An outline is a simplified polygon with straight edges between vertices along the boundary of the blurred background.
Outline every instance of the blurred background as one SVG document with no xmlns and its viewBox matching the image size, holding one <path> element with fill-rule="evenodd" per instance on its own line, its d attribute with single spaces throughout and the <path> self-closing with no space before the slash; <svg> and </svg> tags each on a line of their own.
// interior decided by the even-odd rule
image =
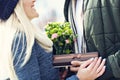
<svg viewBox="0 0 120 80">
<path fill-rule="evenodd" d="M 36 0 L 35 7 L 38 13 L 39 13 L 39 17 L 32 20 L 33 24 L 36 26 L 41 27 L 39 28 L 44 28 L 45 25 L 49 22 L 57 22 L 55 21 L 60 22 L 64 22 L 64 16 L 63 12 L 64 2 L 66 0 Z"/>
</svg>

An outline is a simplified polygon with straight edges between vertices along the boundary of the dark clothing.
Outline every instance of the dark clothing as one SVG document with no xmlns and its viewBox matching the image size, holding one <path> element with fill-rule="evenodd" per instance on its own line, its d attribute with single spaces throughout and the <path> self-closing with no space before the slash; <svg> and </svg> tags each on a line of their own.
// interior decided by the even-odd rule
<svg viewBox="0 0 120 80">
<path fill-rule="evenodd" d="M 106 64 L 106 70 L 104 74 L 99 78 L 96 80 L 120 80 L 120 0 L 83 0 L 83 14 L 84 14 L 83 18 L 84 18 L 83 22 L 84 36 L 86 43 L 87 48 L 87 52 L 91 52 L 95 51 L 99 52 L 99 56 L 103 56 L 102 57 L 107 59 Z M 73 13 L 71 5 L 72 5 L 72 0 L 67 0 L 65 1 L 69 1 L 65 3 L 68 4 L 70 4 L 65 6 L 64 10 L 66 21 L 70 21 L 75 28 L 75 25 L 73 25 L 75 20 L 74 21 Z M 70 16 L 67 15 L 69 14 Z"/>
</svg>

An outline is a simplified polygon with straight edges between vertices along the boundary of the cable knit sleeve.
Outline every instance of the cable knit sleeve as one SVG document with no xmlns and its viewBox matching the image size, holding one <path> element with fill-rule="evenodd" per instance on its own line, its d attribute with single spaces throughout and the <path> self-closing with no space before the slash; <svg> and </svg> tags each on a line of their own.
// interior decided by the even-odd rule
<svg viewBox="0 0 120 80">
<path fill-rule="evenodd" d="M 15 35 L 15 40 L 14 38 L 12 49 L 14 61 L 13 60 L 14 66 L 14 67 L 16 74 L 18 78 L 18 80 L 41 80 L 40 76 L 40 72 L 37 58 L 34 51 L 35 51 L 34 48 L 33 46 L 33 48 L 30 59 L 29 60 L 22 68 L 21 65 L 23 63 L 25 55 L 26 47 L 26 43 L 27 45 L 26 41 L 25 36 L 23 36 L 20 32 L 16 37 Z"/>
<path fill-rule="evenodd" d="M 58 70 L 53 67 L 52 63 L 53 61 L 52 62 L 53 58 L 52 53 L 48 53 L 43 50 L 45 49 L 42 49 L 36 42 L 36 47 L 35 45 L 37 53 L 37 54 L 39 65 L 40 70 L 41 80 L 59 80 L 59 75 L 58 72 L 59 74 Z"/>
<path fill-rule="evenodd" d="M 72 76 L 66 79 L 67 80 L 79 80 L 77 76 L 76 75 L 72 75 Z"/>
<path fill-rule="evenodd" d="M 52 54 L 53 53 L 49 53 L 45 52 L 43 48 L 40 48 L 42 47 L 38 45 L 36 41 L 35 42 L 33 46 L 31 56 L 28 62 L 22 67 L 20 67 L 24 60 L 25 54 L 26 56 L 25 50 L 26 52 L 26 43 L 27 45 L 26 41 L 25 36 L 21 36 L 21 34 L 20 34 L 15 37 L 12 49 L 13 52 L 14 62 L 13 61 L 14 65 L 15 71 L 17 75 L 19 80 L 59 80 L 59 76 L 58 72 L 59 74 L 58 70 L 53 67 L 52 62 L 53 59 L 51 58 L 53 57 Z"/>
</svg>

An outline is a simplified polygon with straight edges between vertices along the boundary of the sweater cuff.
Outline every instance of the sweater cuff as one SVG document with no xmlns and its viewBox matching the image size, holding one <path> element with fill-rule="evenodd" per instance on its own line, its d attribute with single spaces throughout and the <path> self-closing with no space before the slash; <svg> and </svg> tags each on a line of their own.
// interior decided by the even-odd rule
<svg viewBox="0 0 120 80">
<path fill-rule="evenodd" d="M 66 79 L 67 80 L 79 80 L 77 76 L 75 75 L 72 76 Z"/>
</svg>

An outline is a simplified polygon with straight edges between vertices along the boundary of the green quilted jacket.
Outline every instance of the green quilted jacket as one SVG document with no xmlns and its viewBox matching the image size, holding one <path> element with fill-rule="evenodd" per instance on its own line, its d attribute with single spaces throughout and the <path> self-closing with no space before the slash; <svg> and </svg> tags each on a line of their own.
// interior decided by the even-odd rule
<svg viewBox="0 0 120 80">
<path fill-rule="evenodd" d="M 100 54 L 100 56 L 107 58 L 107 70 L 108 68 L 112 70 L 114 77 L 119 78 L 120 78 L 120 0 L 84 0 L 84 27 L 85 37 L 87 44 L 87 51 L 89 52 L 94 51 L 98 51 Z M 109 75 L 108 73 L 107 75 Z"/>
<path fill-rule="evenodd" d="M 106 70 L 104 74 L 96 80 L 120 80 L 120 0 L 83 0 L 83 8 L 84 18 L 83 23 L 84 31 L 84 35 L 87 47 L 87 52 L 99 51 L 99 56 L 101 56 L 107 60 L 106 63 Z M 65 16 L 66 20 L 67 21 L 71 21 L 72 24 L 75 28 L 74 21 L 72 8 L 70 9 L 71 4 L 72 0 L 66 0 L 64 11 Z M 70 13 L 70 17 L 68 16 Z"/>
</svg>

